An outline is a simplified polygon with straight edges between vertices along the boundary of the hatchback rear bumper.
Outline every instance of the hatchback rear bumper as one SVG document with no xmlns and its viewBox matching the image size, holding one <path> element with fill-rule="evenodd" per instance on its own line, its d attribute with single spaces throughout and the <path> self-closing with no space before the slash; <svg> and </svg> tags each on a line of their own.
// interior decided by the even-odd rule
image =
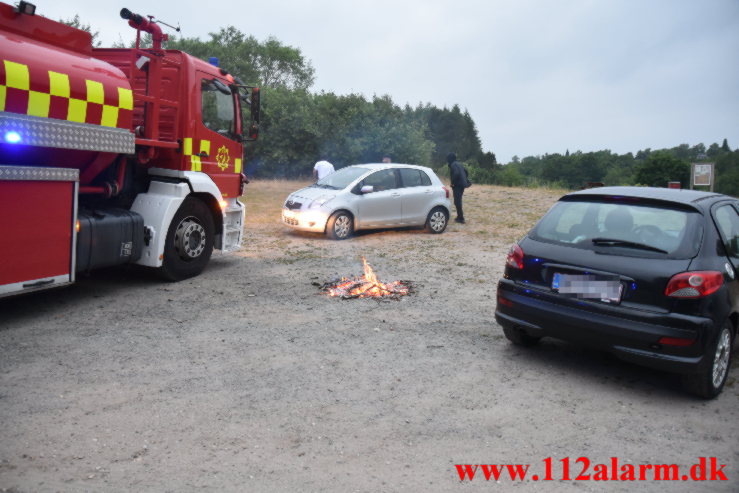
<svg viewBox="0 0 739 493">
<path fill-rule="evenodd" d="M 697 373 L 712 362 L 704 356 L 707 341 L 712 340 L 714 325 L 712 319 L 667 313 L 656 314 L 620 307 L 621 317 L 609 312 L 614 312 L 613 307 L 605 307 L 601 311 L 596 303 L 573 300 L 562 300 L 560 295 L 525 288 L 509 280 L 501 279 L 498 285 L 498 303 L 495 314 L 496 321 L 504 327 L 522 330 L 531 336 L 540 337 L 547 336 L 600 348 L 606 350 L 627 361 L 666 371 L 678 373 Z M 682 339 L 695 339 L 690 346 L 669 346 L 657 342 L 663 337 Z"/>
</svg>

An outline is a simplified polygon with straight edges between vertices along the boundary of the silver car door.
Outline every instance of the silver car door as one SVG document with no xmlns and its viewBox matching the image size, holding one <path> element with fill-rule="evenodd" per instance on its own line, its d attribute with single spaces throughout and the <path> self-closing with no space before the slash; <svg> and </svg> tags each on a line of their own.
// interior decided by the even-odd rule
<svg viewBox="0 0 739 493">
<path fill-rule="evenodd" d="M 398 187 L 396 174 L 394 169 L 384 169 L 368 175 L 362 182 L 361 186 L 372 186 L 375 191 L 360 195 L 357 199 L 358 222 L 360 227 L 381 227 L 399 225 L 402 219 L 401 210 L 401 195 Z"/>
<path fill-rule="evenodd" d="M 425 180 L 422 179 L 421 170 L 410 168 L 399 168 L 402 186 L 401 203 L 402 223 L 408 225 L 415 225 L 424 224 L 433 198 L 433 192 L 430 181 L 427 176 Z M 424 186 L 425 182 L 429 185 Z"/>
</svg>

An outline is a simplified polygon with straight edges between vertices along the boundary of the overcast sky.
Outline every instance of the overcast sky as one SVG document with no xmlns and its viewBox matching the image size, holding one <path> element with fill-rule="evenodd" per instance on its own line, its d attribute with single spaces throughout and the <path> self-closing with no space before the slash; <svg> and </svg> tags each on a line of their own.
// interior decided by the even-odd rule
<svg viewBox="0 0 739 493">
<path fill-rule="evenodd" d="M 300 49 L 316 70 L 315 91 L 388 95 L 398 104 L 430 103 L 439 107 L 457 105 L 468 111 L 476 122 L 484 150 L 495 152 L 499 162 L 530 155 L 609 149 L 618 153 L 704 142 L 707 146 L 726 137 L 732 149 L 739 147 L 739 0 L 484 0 L 373 0 L 273 0 L 248 2 L 172 0 L 34 0 L 40 14 L 57 19 L 77 14 L 101 33 L 104 47 L 117 40 L 131 41 L 135 33 L 118 16 L 121 6 L 181 27 L 183 36 L 207 38 L 207 34 L 229 24 L 262 40 L 269 36 Z"/>
</svg>

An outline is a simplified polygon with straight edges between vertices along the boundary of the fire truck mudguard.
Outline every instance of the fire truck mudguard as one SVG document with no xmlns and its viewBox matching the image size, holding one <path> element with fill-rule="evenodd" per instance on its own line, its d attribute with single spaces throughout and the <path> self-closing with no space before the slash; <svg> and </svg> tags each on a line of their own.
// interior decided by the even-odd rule
<svg viewBox="0 0 739 493">
<path fill-rule="evenodd" d="M 147 193 L 138 194 L 130 210 L 140 214 L 144 219 L 144 245 L 141 257 L 136 263 L 151 267 L 161 267 L 163 261 L 166 235 L 171 222 L 184 200 L 190 193 L 189 183 L 183 182 L 168 182 L 152 180 Z"/>
<path fill-rule="evenodd" d="M 214 247 L 225 252 L 237 250 L 241 246 L 245 213 L 245 206 L 236 198 L 227 198 L 223 197 L 220 190 L 208 175 L 198 172 L 157 168 L 153 168 L 148 171 L 150 175 L 187 182 L 190 186 L 192 192 L 200 197 L 209 207 L 214 214 L 215 238 Z"/>
</svg>

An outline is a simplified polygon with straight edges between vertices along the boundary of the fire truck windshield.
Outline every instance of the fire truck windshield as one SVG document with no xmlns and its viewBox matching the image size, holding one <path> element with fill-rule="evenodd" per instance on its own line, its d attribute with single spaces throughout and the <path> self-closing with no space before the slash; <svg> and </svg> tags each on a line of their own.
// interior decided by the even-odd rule
<svg viewBox="0 0 739 493">
<path fill-rule="evenodd" d="M 213 81 L 203 79 L 201 84 L 202 92 L 202 116 L 203 124 L 208 128 L 220 134 L 236 140 L 235 112 L 233 95 L 227 95 L 217 87 Z"/>
</svg>

